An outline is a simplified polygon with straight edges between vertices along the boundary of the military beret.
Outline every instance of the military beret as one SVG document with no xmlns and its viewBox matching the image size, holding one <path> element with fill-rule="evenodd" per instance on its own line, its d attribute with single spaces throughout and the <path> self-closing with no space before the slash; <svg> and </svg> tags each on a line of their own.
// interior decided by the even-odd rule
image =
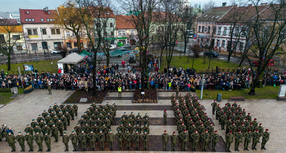
<svg viewBox="0 0 286 153">
<path fill-rule="evenodd" d="M 124 113 L 126 113 L 125 111 Z"/>
<path fill-rule="evenodd" d="M 180 123 L 183 124 L 184 124 L 184 122 Z"/>
<path fill-rule="evenodd" d="M 232 131 L 229 131 L 229 133 L 232 133 Z"/>
<path fill-rule="evenodd" d="M 36 131 L 36 133 L 39 133 L 39 131 Z"/>
<path fill-rule="evenodd" d="M 63 132 L 63 134 L 66 134 L 66 132 Z"/>
<path fill-rule="evenodd" d="M 148 131 L 144 131 L 144 133 L 146 132 Z"/>
<path fill-rule="evenodd" d="M 235 124 L 235 122 L 232 122 L 232 124 Z"/>
<path fill-rule="evenodd" d="M 175 131 L 172 133 L 175 134 Z"/>
<path fill-rule="evenodd" d="M 32 121 L 35 121 L 35 119 L 32 119 Z"/>
<path fill-rule="evenodd" d="M 85 130 L 80 130 L 83 131 Z"/>
<path fill-rule="evenodd" d="M 210 123 L 211 126 L 213 123 Z"/>
<path fill-rule="evenodd" d="M 255 117 L 254 120 L 257 120 Z"/>
<path fill-rule="evenodd" d="M 213 132 L 217 133 L 217 130 L 216 130 Z"/>
<path fill-rule="evenodd" d="M 137 113 L 140 114 L 140 112 Z"/>
<path fill-rule="evenodd" d="M 75 124 L 78 125 L 79 125 L 79 123 Z"/>
<path fill-rule="evenodd" d="M 208 131 L 206 128 L 205 132 Z"/>
<path fill-rule="evenodd" d="M 186 129 L 183 131 L 186 132 Z"/>
<path fill-rule="evenodd" d="M 251 129 L 249 129 L 248 132 L 251 132 Z"/>
<path fill-rule="evenodd" d="M 47 134 L 47 132 L 44 132 L 44 134 Z"/>
<path fill-rule="evenodd" d="M 133 113 L 132 111 L 131 114 Z"/>
<path fill-rule="evenodd" d="M 146 115 L 148 114 L 147 112 Z"/>
<path fill-rule="evenodd" d="M 268 131 L 268 129 L 265 130 Z"/>
<path fill-rule="evenodd" d="M 195 125 L 195 123 L 191 124 L 194 125 Z"/>
<path fill-rule="evenodd" d="M 55 123 L 51 124 L 54 125 L 55 125 Z"/>
<path fill-rule="evenodd" d="M 102 124 L 105 125 L 105 123 Z"/>
<path fill-rule="evenodd" d="M 203 125 L 203 123 L 200 124 Z"/>
<path fill-rule="evenodd" d="M 207 119 L 210 120 L 210 118 Z"/>
<path fill-rule="evenodd" d="M 26 134 L 29 134 L 29 132 L 26 132 Z"/>
<path fill-rule="evenodd" d="M 119 124 L 124 124 L 122 122 Z"/>
<path fill-rule="evenodd" d="M 262 123 L 258 124 L 261 125 L 262 125 Z"/>
<path fill-rule="evenodd" d="M 1 125 L 4 126 L 4 125 L 5 124 Z M 29 124 L 26 125 L 29 126 Z"/>
<path fill-rule="evenodd" d="M 94 123 L 94 125 L 97 125 L 97 123 Z"/>
<path fill-rule="evenodd" d="M 109 131 L 111 132 L 113 130 L 110 129 Z"/>
<path fill-rule="evenodd" d="M 20 133 L 22 132 L 17 132 Z"/>
<path fill-rule="evenodd" d="M 244 125 L 244 123 L 240 123 L 243 125 Z"/>
<path fill-rule="evenodd" d="M 93 130 L 90 130 L 90 132 L 93 132 Z"/>
<path fill-rule="evenodd" d="M 74 131 L 71 132 L 74 133 Z"/>
<path fill-rule="evenodd" d="M 164 132 L 167 132 L 165 129 Z"/>
<path fill-rule="evenodd" d="M 122 131 L 120 129 L 117 131 Z"/>
</svg>

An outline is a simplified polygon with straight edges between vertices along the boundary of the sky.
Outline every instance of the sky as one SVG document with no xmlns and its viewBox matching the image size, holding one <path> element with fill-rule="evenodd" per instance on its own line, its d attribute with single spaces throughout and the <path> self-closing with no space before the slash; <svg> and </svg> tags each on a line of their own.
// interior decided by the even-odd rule
<svg viewBox="0 0 286 153">
<path fill-rule="evenodd" d="M 47 6 L 50 9 L 54 9 L 60 5 L 64 4 L 67 0 L 0 0 L 0 12 L 10 12 L 19 11 L 19 8 L 24 9 L 42 9 Z M 201 1 L 195 0 L 184 0 L 191 2 L 192 5 L 201 3 L 201 6 L 206 3 L 210 1 L 211 0 L 199 0 Z M 228 5 L 230 4 L 230 0 L 212 0 L 214 1 L 216 6 L 221 6 L 223 2 L 227 2 L 227 6 Z"/>
</svg>

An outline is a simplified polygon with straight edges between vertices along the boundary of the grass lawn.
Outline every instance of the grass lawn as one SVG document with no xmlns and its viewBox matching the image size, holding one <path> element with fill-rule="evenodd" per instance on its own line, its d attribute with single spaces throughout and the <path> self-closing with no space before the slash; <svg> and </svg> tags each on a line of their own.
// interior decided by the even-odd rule
<svg viewBox="0 0 286 153">
<path fill-rule="evenodd" d="M 239 90 L 241 91 L 234 90 L 230 91 L 214 90 L 208 90 L 208 89 L 203 91 L 203 99 L 216 99 L 217 95 L 217 93 L 221 93 L 222 95 L 222 99 L 229 99 L 229 97 L 245 97 L 245 99 L 276 99 L 279 91 L 280 86 L 275 87 L 271 86 L 265 86 L 267 87 L 257 88 L 255 90 L 256 94 L 257 95 L 253 96 L 248 95 L 248 93 L 250 90 L 251 89 L 245 90 Z M 196 92 L 200 99 L 201 91 L 201 90 L 196 90 Z"/>
<path fill-rule="evenodd" d="M 0 92 L 0 104 L 6 104 L 12 100 L 14 99 L 10 98 L 12 95 L 12 93 L 10 92 Z M 24 89 L 22 88 L 18 88 L 18 94 L 23 94 Z"/>
<path fill-rule="evenodd" d="M 57 73 L 58 71 L 57 61 L 60 59 L 56 59 L 54 60 L 48 60 L 32 62 L 22 63 L 15 64 L 11 64 L 11 71 L 9 71 L 7 72 L 7 65 L 0 65 L 0 69 L 2 69 L 6 72 L 9 74 L 19 74 L 18 69 L 18 67 L 20 67 L 22 75 L 24 73 L 23 64 L 31 64 L 35 67 L 33 68 L 37 68 L 40 73 L 43 71 L 45 72 L 48 71 L 51 73 Z M 53 62 L 53 64 L 50 63 Z"/>
<path fill-rule="evenodd" d="M 192 60 L 191 56 L 188 63 L 188 57 L 186 56 L 182 56 L 181 58 L 178 56 L 173 56 L 171 63 L 170 62 L 171 67 L 175 67 L 177 68 L 181 67 L 186 69 L 187 67 L 192 68 Z M 219 60 L 214 57 L 214 58 L 211 59 L 210 67 L 211 69 L 215 69 L 216 67 L 217 66 L 221 68 L 222 69 L 228 69 L 237 68 L 239 64 L 231 63 L 226 62 L 226 61 Z M 209 60 L 206 56 L 204 65 L 204 57 L 194 58 L 194 64 L 193 66 L 196 71 L 204 70 L 208 70 Z M 162 72 L 164 69 L 164 67 L 167 67 L 166 57 L 164 56 L 163 55 L 160 71 Z"/>
</svg>

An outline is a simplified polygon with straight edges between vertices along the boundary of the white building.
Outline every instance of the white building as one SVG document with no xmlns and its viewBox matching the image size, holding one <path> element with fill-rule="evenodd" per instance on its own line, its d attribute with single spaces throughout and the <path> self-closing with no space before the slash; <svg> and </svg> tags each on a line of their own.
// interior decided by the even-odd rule
<svg viewBox="0 0 286 153">
<path fill-rule="evenodd" d="M 32 52 L 39 53 L 46 52 L 53 50 L 53 49 L 57 49 L 62 46 L 63 42 L 63 38 L 64 39 L 62 34 L 63 30 L 59 28 L 59 27 L 52 23 L 54 21 L 53 17 L 55 13 L 56 15 L 56 10 L 49 10 L 46 8 L 42 10 L 40 9 L 19 9 L 21 22 L 23 27 L 23 31 L 28 52 Z"/>
</svg>

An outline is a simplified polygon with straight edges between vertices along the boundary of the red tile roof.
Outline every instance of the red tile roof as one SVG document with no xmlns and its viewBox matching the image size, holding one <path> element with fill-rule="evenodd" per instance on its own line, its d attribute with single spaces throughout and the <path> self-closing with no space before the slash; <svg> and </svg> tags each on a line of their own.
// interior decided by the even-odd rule
<svg viewBox="0 0 286 153">
<path fill-rule="evenodd" d="M 133 20 L 131 16 L 123 15 L 116 15 L 116 29 L 135 29 L 134 23 L 133 25 L 132 23 Z"/>
<path fill-rule="evenodd" d="M 1 26 L 4 25 L 8 25 L 6 26 L 11 25 L 17 25 L 17 19 L 0 19 L 0 24 Z"/>
<path fill-rule="evenodd" d="M 54 18 L 54 14 L 58 13 L 55 11 L 57 10 L 49 10 L 45 11 L 42 9 L 19 9 L 21 22 L 22 24 L 26 24 L 31 23 L 29 24 L 38 23 L 36 24 L 43 23 L 51 23 L 50 20 Z"/>
</svg>

